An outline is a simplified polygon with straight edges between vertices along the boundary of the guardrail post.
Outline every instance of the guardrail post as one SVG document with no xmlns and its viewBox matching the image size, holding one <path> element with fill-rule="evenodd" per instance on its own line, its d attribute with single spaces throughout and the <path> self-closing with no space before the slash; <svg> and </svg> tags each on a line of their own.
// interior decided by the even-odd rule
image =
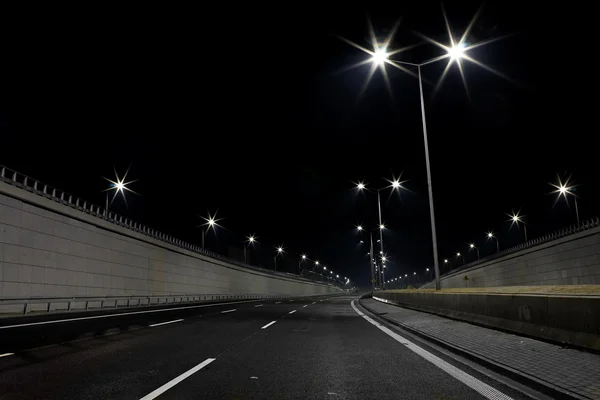
<svg viewBox="0 0 600 400">
<path fill-rule="evenodd" d="M 104 308 L 104 300 L 102 300 L 100 306 L 100 308 Z"/>
<path fill-rule="evenodd" d="M 28 308 L 28 303 L 25 303 L 24 305 L 23 314 L 27 314 Z"/>
<path fill-rule="evenodd" d="M 68 303 L 68 307 L 67 311 L 71 311 L 71 306 L 72 302 L 70 300 Z"/>
<path fill-rule="evenodd" d="M 47 305 L 47 312 L 50 312 L 51 306 L 51 302 L 49 301 Z"/>
<path fill-rule="evenodd" d="M 90 302 L 86 301 L 85 304 L 85 310 L 88 310 L 88 303 Z"/>
</svg>

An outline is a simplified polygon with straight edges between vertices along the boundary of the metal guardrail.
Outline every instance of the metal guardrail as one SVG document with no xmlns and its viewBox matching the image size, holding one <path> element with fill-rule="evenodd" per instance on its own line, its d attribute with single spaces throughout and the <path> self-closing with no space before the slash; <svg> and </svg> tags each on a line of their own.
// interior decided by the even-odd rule
<svg viewBox="0 0 600 400">
<path fill-rule="evenodd" d="M 0 298 L 0 310 L 5 306 L 20 306 L 22 310 L 22 314 L 26 314 L 32 311 L 64 311 L 120 308 L 164 305 L 169 304 L 178 304 L 211 302 L 217 300 L 240 300 L 253 299 L 282 298 L 291 297 L 284 295 L 264 295 L 253 293 L 241 293 L 237 294 L 185 294 L 161 296 L 144 296 L 140 295 L 126 296 L 80 297 L 62 297 Z M 43 309 L 32 310 L 32 305 L 46 304 Z M 57 308 L 52 309 L 53 304 L 56 308 L 62 306 L 64 308 Z"/>
<path fill-rule="evenodd" d="M 182 240 L 127 218 L 86 201 L 80 198 L 59 190 L 8 168 L 0 165 L 0 181 L 4 182 L 71 208 L 146 236 L 186 250 L 222 261 L 244 268 L 282 277 L 289 274 L 278 273 L 272 270 L 246 264 L 202 248 L 202 247 Z M 297 275 L 293 275 L 293 278 L 306 281 L 312 283 L 326 283 L 315 280 L 313 280 Z"/>
<path fill-rule="evenodd" d="M 583 221 L 578 224 L 573 224 L 567 227 L 558 230 L 546 235 L 539 237 L 490 255 L 480 259 L 461 266 L 450 271 L 440 276 L 439 278 L 450 275 L 475 267 L 478 265 L 521 251 L 529 249 L 543 244 L 594 228 L 600 227 L 600 220 L 598 217 L 594 217 L 588 220 Z M 433 281 L 429 281 L 422 286 L 430 285 Z"/>
</svg>

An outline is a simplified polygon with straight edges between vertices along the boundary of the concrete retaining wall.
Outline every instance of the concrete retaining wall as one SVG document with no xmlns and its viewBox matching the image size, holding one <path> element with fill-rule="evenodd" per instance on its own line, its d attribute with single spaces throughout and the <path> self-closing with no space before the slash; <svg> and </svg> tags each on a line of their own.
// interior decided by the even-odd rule
<svg viewBox="0 0 600 400">
<path fill-rule="evenodd" d="M 338 288 L 281 273 L 272 273 L 265 270 L 247 268 L 211 258 L 147 236 L 0 181 L 0 298 L 129 295 L 216 294 L 312 295 L 340 293 Z"/>
<path fill-rule="evenodd" d="M 586 230 L 520 251 L 508 254 L 504 256 L 472 265 L 458 271 L 444 275 L 441 279 L 441 288 L 478 287 L 540 285 L 565 285 L 600 284 L 600 227 Z M 434 288 L 434 283 L 430 282 L 423 288 Z"/>
<path fill-rule="evenodd" d="M 380 291 L 373 294 L 374 299 L 383 299 L 398 305 L 513 332 L 560 343 L 564 343 L 596 350 L 600 350 L 600 297 L 592 296 L 556 296 L 444 293 L 429 292 L 421 293 L 399 293 Z"/>
</svg>

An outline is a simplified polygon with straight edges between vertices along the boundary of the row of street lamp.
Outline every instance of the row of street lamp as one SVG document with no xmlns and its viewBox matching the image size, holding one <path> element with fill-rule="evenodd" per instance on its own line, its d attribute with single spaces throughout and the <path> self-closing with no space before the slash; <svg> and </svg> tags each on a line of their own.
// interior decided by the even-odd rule
<svg viewBox="0 0 600 400">
<path fill-rule="evenodd" d="M 120 179 L 115 169 L 116 180 L 105 178 L 109 183 L 109 187 L 103 191 L 107 191 L 106 200 L 106 207 L 107 212 L 114 199 L 120 194 L 127 205 L 125 190 L 138 195 L 128 185 L 137 181 L 124 182 L 130 169 L 128 169 L 122 179 Z M 214 233 L 219 225 L 216 216 L 209 213 L 208 218 L 202 217 L 206 223 L 197 226 L 202 228 L 201 244 L 201 248 L 205 250 L 205 236 L 211 228 Z M 258 243 L 256 234 L 251 234 L 246 237 L 244 248 L 244 262 L 248 263 L 248 252 L 250 247 Z M 274 270 L 277 270 L 277 261 L 278 257 L 283 257 L 286 252 L 283 244 L 275 247 L 273 260 L 274 264 Z M 301 264 L 306 261 L 311 261 L 306 254 L 302 254 L 299 259 L 298 266 L 298 273 L 301 274 Z M 333 278 L 334 272 L 323 265 L 323 271 L 328 271 L 329 271 L 329 276 L 324 272 L 324 276 L 331 279 Z M 350 281 L 346 276 L 343 281 L 341 281 L 339 274 L 335 274 L 335 278 L 346 286 Z M 109 203 L 109 197 L 108 192 L 112 190 L 114 191 L 112 198 Z M 318 267 L 320 263 L 316 259 L 313 266 Z M 313 267 L 312 272 L 316 269 Z"/>
<path fill-rule="evenodd" d="M 558 179 L 558 183 L 548 183 L 552 186 L 557 189 L 550 193 L 557 193 L 558 195 L 554 204 L 563 196 L 568 205 L 568 196 L 572 196 L 574 198 L 576 219 L 577 224 L 580 223 L 577 200 L 577 195 L 574 193 L 575 189 L 575 185 L 570 185 L 570 177 L 563 183 L 559 176 Z M 516 225 L 519 229 L 519 224 L 523 224 L 524 238 L 526 243 L 528 240 L 527 229 L 527 225 L 524 220 L 524 217 L 513 211 L 511 214 L 506 214 L 510 218 L 506 221 L 511 223 L 510 227 Z M 486 240 L 495 240 L 497 253 L 500 251 L 499 240 L 492 230 L 485 233 Z M 479 247 L 472 242 L 468 244 L 468 251 L 476 250 L 477 259 L 480 259 Z M 462 259 L 463 266 L 466 262 L 465 258 L 458 250 L 456 253 L 456 259 Z M 443 264 L 448 264 L 452 269 L 452 264 L 446 257 Z"/>
<path fill-rule="evenodd" d="M 448 33 L 450 45 L 445 45 L 421 34 L 418 35 L 428 42 L 435 45 L 445 51 L 443 55 L 418 63 L 414 63 L 398 60 L 391 60 L 390 56 L 399 54 L 408 48 L 393 50 L 388 49 L 396 29 L 386 38 L 383 44 L 379 44 L 372 28 L 370 30 L 372 49 L 366 48 L 344 38 L 340 39 L 352 46 L 368 54 L 369 58 L 351 67 L 358 67 L 370 63 L 370 70 L 361 94 L 368 84 L 376 70 L 380 69 L 391 94 L 390 82 L 386 69 L 386 64 L 418 78 L 420 101 L 421 117 L 425 154 L 425 163 L 427 176 L 432 242 L 436 290 L 440 290 L 440 274 L 432 185 L 429 150 L 421 69 L 425 66 L 448 58 L 448 62 L 434 89 L 438 90 L 453 63 L 457 65 L 468 95 L 463 66 L 464 61 L 470 62 L 510 81 L 506 76 L 466 54 L 471 50 L 493 42 L 497 39 L 483 41 L 478 43 L 468 45 L 466 41 L 470 31 L 474 25 L 479 12 L 477 12 L 458 41 L 456 41 L 445 13 L 443 12 L 444 19 Z M 568 185 L 568 181 L 564 185 L 559 181 L 559 185 L 554 185 L 558 193 L 566 198 L 567 194 L 574 195 L 573 190 Z M 383 225 L 381 221 L 381 214 L 379 205 L 380 236 L 381 240 L 380 249 L 383 256 L 383 242 L 382 237 Z M 523 222 L 518 213 L 512 216 L 513 224 Z M 577 207 L 577 197 L 574 196 L 577 221 L 579 224 L 579 215 Z M 527 240 L 527 226 L 523 223 L 526 242 Z M 364 183 L 360 183 L 356 186 L 360 190 L 364 189 Z M 470 244 L 469 249 L 478 251 L 474 244 Z M 488 232 L 488 238 L 494 238 L 493 232 Z M 374 286 L 376 281 L 374 273 L 372 281 Z M 408 68 L 416 68 L 416 74 Z M 499 251 L 499 244 L 496 237 L 497 250 Z M 370 263 L 372 269 L 374 263 Z"/>
</svg>

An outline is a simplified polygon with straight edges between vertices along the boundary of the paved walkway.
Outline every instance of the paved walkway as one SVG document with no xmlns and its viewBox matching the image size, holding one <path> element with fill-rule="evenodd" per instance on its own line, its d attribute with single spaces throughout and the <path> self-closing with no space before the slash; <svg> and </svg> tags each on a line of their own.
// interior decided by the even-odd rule
<svg viewBox="0 0 600 400">
<path fill-rule="evenodd" d="M 361 304 L 383 317 L 442 341 L 526 376 L 548 386 L 554 387 L 575 397 L 586 399 L 600 399 L 600 355 L 573 349 L 568 349 L 548 343 L 512 334 L 502 332 L 430 314 L 383 303 L 372 299 L 363 299 Z"/>
</svg>

